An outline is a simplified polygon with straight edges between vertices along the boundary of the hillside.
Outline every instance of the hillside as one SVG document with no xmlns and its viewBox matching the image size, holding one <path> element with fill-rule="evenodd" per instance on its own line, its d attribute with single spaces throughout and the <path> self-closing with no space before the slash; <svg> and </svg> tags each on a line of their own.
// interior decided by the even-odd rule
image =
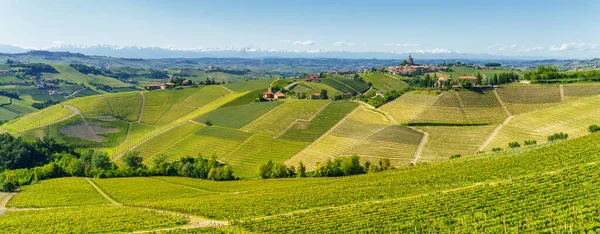
<svg viewBox="0 0 600 234">
<path fill-rule="evenodd" d="M 484 230 L 494 232 L 509 231 L 546 232 L 551 230 L 585 232 L 594 230 L 596 205 L 600 192 L 595 189 L 599 158 L 597 154 L 600 135 L 593 135 L 549 145 L 502 153 L 488 154 L 430 164 L 424 164 L 388 172 L 339 178 L 259 180 L 224 182 L 216 182 L 185 178 L 167 177 L 106 179 L 67 178 L 44 181 L 38 184 L 24 187 L 20 193 L 3 195 L 8 201 L 0 227 L 7 232 L 16 230 L 38 232 L 45 230 L 55 222 L 70 222 L 68 226 L 55 227 L 59 232 L 78 231 L 127 231 L 196 226 L 197 231 L 206 231 L 279 233 L 291 231 L 303 233 L 323 232 L 327 233 L 372 231 L 389 232 L 435 231 L 474 232 Z M 125 225 L 105 225 L 123 219 L 131 220 Z M 68 221 L 74 215 L 86 218 L 76 222 Z M 31 220 L 41 220 L 35 225 L 20 225 Z M 338 224 L 349 221 L 354 224 L 350 226 Z M 37 194 L 45 194 L 41 199 Z M 321 220 L 315 224 L 314 218 Z M 142 218 L 147 222 L 138 222 Z M 568 196 L 569 202 L 563 199 Z"/>
</svg>

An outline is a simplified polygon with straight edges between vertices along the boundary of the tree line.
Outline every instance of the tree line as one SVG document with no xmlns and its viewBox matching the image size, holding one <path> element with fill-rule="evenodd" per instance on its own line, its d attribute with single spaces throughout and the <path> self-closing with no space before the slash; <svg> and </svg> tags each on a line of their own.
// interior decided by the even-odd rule
<svg viewBox="0 0 600 234">
<path fill-rule="evenodd" d="M 220 181 L 237 179 L 233 176 L 233 171 L 231 167 L 217 161 L 215 157 L 205 158 L 200 155 L 196 157 L 185 157 L 169 163 L 165 155 L 159 155 L 152 160 L 151 167 L 146 166 L 138 152 L 132 151 L 125 153 L 120 159 L 123 165 L 118 165 L 110 160 L 109 155 L 105 152 L 90 150 L 79 153 L 75 151 L 73 147 L 63 143 L 59 143 L 50 138 L 39 139 L 33 142 L 28 142 L 8 134 L 0 134 L 0 191 L 12 191 L 18 186 L 31 184 L 45 179 L 74 176 L 81 177 L 92 177 L 101 178 L 147 176 L 180 176 Z"/>
<path fill-rule="evenodd" d="M 531 82 L 542 82 L 559 81 L 563 79 L 577 79 L 585 81 L 588 80 L 596 81 L 600 80 L 600 70 L 581 71 L 571 72 L 560 72 L 558 68 L 554 66 L 548 65 L 538 65 L 536 70 L 533 70 L 525 72 L 522 79 L 533 81 Z"/>
<path fill-rule="evenodd" d="M 381 159 L 376 163 L 372 163 L 368 160 L 363 164 L 360 163 L 360 157 L 356 155 L 349 157 L 340 157 L 333 159 L 329 159 L 323 163 L 318 163 L 314 171 L 307 171 L 306 167 L 301 161 L 296 168 L 294 165 L 289 166 L 279 162 L 275 163 L 271 160 L 259 167 L 259 176 L 264 179 L 273 178 L 313 177 L 335 177 L 346 176 L 378 172 L 393 169 L 393 168 L 389 159 Z"/>
</svg>

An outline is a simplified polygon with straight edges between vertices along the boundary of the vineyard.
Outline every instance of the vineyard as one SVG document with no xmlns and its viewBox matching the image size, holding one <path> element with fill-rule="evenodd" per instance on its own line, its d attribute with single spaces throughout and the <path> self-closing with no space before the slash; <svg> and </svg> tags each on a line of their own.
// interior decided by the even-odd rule
<svg viewBox="0 0 600 234">
<path fill-rule="evenodd" d="M 74 113 L 71 109 L 64 107 L 60 105 L 55 105 L 40 111 L 29 114 L 15 120 L 10 121 L 2 126 L 3 128 L 12 132 L 19 132 L 41 127 L 46 126 L 59 121 L 66 119 Z"/>
<path fill-rule="evenodd" d="M 391 74 L 387 74 L 375 72 L 369 73 L 364 73 L 360 76 L 367 82 L 371 82 L 374 88 L 378 90 L 402 90 L 408 87 L 408 86 L 401 78 Z"/>
<path fill-rule="evenodd" d="M 501 100 L 507 107 L 511 114 L 515 115 L 556 106 L 561 103 L 561 96 L 560 87 L 557 85 L 539 85 L 537 86 L 510 86 L 499 88 L 496 90 Z"/>
<path fill-rule="evenodd" d="M 259 132 L 269 134 L 273 136 L 282 132 L 295 121 L 298 119 L 308 119 L 329 103 L 328 101 L 314 100 L 300 100 L 296 101 L 287 101 L 283 104 L 257 119 L 248 125 L 243 127 L 242 130 L 253 132 Z"/>
<path fill-rule="evenodd" d="M 408 123 L 432 105 L 437 101 L 438 97 L 437 95 L 418 94 L 412 93 L 408 93 L 403 95 L 399 98 L 380 107 L 380 109 L 389 113 L 394 119 L 400 123 Z"/>
<path fill-rule="evenodd" d="M 203 123 L 209 122 L 215 125 L 233 128 L 240 128 L 249 124 L 256 119 L 273 109 L 279 106 L 283 102 L 264 102 L 260 103 L 250 103 L 250 104 L 221 108 L 218 109 L 203 115 L 195 119 L 196 122 Z"/>
<path fill-rule="evenodd" d="M 489 91 L 476 92 L 470 91 L 447 91 L 442 93 L 440 97 L 427 109 L 419 114 L 416 118 L 412 119 L 412 123 L 431 123 L 454 124 L 482 124 L 499 123 L 508 117 L 508 116 L 493 92 Z"/>
</svg>

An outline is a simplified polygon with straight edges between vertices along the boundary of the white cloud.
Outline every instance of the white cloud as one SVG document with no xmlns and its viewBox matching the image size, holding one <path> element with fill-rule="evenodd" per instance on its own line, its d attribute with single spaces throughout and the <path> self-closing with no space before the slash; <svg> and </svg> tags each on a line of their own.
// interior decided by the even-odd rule
<svg viewBox="0 0 600 234">
<path fill-rule="evenodd" d="M 296 41 L 291 44 L 295 45 L 310 46 L 315 44 L 315 42 L 311 40 L 306 40 L 308 41 Z"/>
<path fill-rule="evenodd" d="M 288 44 L 292 41 L 288 40 L 281 40 L 278 42 Z"/>
<path fill-rule="evenodd" d="M 578 43 L 568 43 L 558 46 L 550 46 L 549 49 L 551 51 L 587 51 L 591 50 L 600 49 L 600 45 L 596 44 Z"/>
<path fill-rule="evenodd" d="M 503 53 L 504 52 L 517 52 L 515 53 L 529 52 L 545 50 L 545 47 L 541 46 L 530 46 L 530 47 L 514 44 L 509 45 L 505 45 L 495 44 L 496 45 L 489 46 L 488 49 Z"/>
<path fill-rule="evenodd" d="M 419 44 L 407 43 L 386 43 L 388 44 L 384 44 L 384 46 L 389 47 L 414 47 L 419 46 Z"/>
<path fill-rule="evenodd" d="M 440 48 L 435 48 L 435 49 L 417 50 L 408 51 L 405 53 L 414 53 L 431 54 L 438 54 L 448 53 L 452 53 L 456 52 L 450 49 Z"/>
<path fill-rule="evenodd" d="M 343 41 L 339 41 L 334 43 L 331 45 L 342 47 L 351 46 L 355 46 L 356 44 L 357 43 Z"/>
</svg>

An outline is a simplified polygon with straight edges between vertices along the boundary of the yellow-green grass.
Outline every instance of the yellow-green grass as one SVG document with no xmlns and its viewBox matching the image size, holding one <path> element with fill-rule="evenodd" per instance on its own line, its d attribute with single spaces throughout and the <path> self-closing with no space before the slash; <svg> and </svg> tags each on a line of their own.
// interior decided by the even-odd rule
<svg viewBox="0 0 600 234">
<path fill-rule="evenodd" d="M 183 186 L 148 177 L 138 177 L 134 178 L 121 178 L 99 179 L 93 179 L 93 182 L 105 192 L 109 196 L 119 202 L 125 204 L 135 204 L 147 202 L 152 202 L 164 200 L 195 197 L 202 196 L 209 194 L 208 192 L 190 188 Z M 135 184 L 135 186 L 130 185 Z"/>
<path fill-rule="evenodd" d="M 21 191 L 12 198 L 7 205 L 9 207 L 54 207 L 69 206 L 92 205 L 109 204 L 109 202 L 105 199 L 83 178 L 58 178 L 60 179 L 45 180 L 35 184 L 21 187 Z"/>
<path fill-rule="evenodd" d="M 246 94 L 247 93 L 231 93 L 214 101 L 208 104 L 189 113 L 184 116 L 169 123 L 165 125 L 158 127 L 155 129 L 137 137 L 129 139 L 126 142 L 112 149 L 112 157 L 118 156 L 131 149 L 148 140 L 173 128 L 189 122 L 191 120 L 218 108 L 231 101 L 237 98 Z"/>
<path fill-rule="evenodd" d="M 188 223 L 185 217 L 173 215 L 145 209 L 122 206 L 88 206 L 84 207 L 74 207 L 39 210 L 9 211 L 0 218 L 0 232 L 5 233 L 116 233 L 175 227 Z"/>
<path fill-rule="evenodd" d="M 389 158 L 393 166 L 397 167 L 409 165 L 419 144 L 421 141 L 423 134 L 407 127 L 392 125 L 378 132 L 370 137 L 344 152 L 342 156 L 358 155 L 363 160 L 368 160 L 376 164 L 380 159 Z"/>
<path fill-rule="evenodd" d="M 356 111 L 353 112 L 346 118 L 326 134 L 286 161 L 287 165 L 297 165 L 301 162 L 305 164 L 307 168 L 314 169 L 318 163 L 322 163 L 330 159 L 341 156 L 346 152 L 370 137 L 389 126 L 388 120 L 382 115 L 371 110 L 368 110 L 363 107 L 359 107 Z"/>
<path fill-rule="evenodd" d="M 272 82 L 276 79 L 260 79 L 258 80 L 244 81 L 225 84 L 224 86 L 229 89 L 236 92 L 243 92 L 256 90 L 261 89 L 265 89 L 269 87 L 270 87 L 271 82 Z"/>
<path fill-rule="evenodd" d="M 308 119 L 315 114 L 322 108 L 329 103 L 329 101 L 321 100 L 294 100 L 292 101 L 288 101 L 269 112 L 243 128 L 246 131 L 265 133 L 274 136 L 282 132 L 296 120 L 301 119 L 307 120 Z"/>
<path fill-rule="evenodd" d="M 335 102 L 328 105 L 323 109 L 310 121 L 298 121 L 282 135 L 279 137 L 282 139 L 297 141 L 310 142 L 314 141 L 326 132 L 358 106 L 358 104 L 353 102 Z"/>
<path fill-rule="evenodd" d="M 190 156 L 194 157 L 199 154 L 205 157 L 210 157 L 215 156 L 218 158 L 222 158 L 231 153 L 236 149 L 251 136 L 251 134 L 243 131 L 227 128 L 211 126 L 213 127 L 205 127 L 191 134 L 169 147 L 157 153 L 160 154 L 168 155 L 168 161 L 178 160 L 182 157 Z"/>
<path fill-rule="evenodd" d="M 240 128 L 245 126 L 266 113 L 284 102 L 274 102 L 268 102 L 252 103 L 244 105 L 235 106 L 231 107 L 220 108 L 210 112 L 195 119 L 195 121 L 202 123 L 210 122 L 215 125 L 233 128 Z"/>
<path fill-rule="evenodd" d="M 169 102 L 175 104 L 171 106 L 157 119 L 156 124 L 161 125 L 167 124 L 172 121 L 181 117 L 215 100 L 223 97 L 230 92 L 220 86 L 207 86 L 195 91 L 193 94 L 192 94 L 183 98 L 173 96 L 179 92 L 172 93 Z M 179 100 L 176 103 L 175 100 Z"/>
<path fill-rule="evenodd" d="M 339 78 L 335 76 L 328 76 L 325 78 L 321 79 L 321 83 L 329 86 L 341 92 L 346 93 L 359 93 L 363 91 L 359 89 L 356 89 L 348 84 L 342 79 L 346 79 L 344 78 Z"/>
<path fill-rule="evenodd" d="M 127 139 L 130 139 L 138 137 L 154 129 L 155 129 L 155 127 L 147 125 L 134 122 L 131 122 L 129 127 L 127 135 Z"/>
<path fill-rule="evenodd" d="M 310 94 L 319 93 L 320 93 L 322 89 L 327 90 L 329 96 L 331 97 L 341 93 L 340 91 L 333 88 L 325 84 L 312 82 L 299 81 L 297 85 L 295 86 L 293 90 L 297 93 L 305 93 L 310 98 Z"/>
<path fill-rule="evenodd" d="M 568 99 L 578 98 L 583 97 L 588 97 L 600 95 L 600 84 L 596 83 L 587 83 L 583 84 L 567 84 L 563 85 L 564 93 L 565 97 Z"/>
<path fill-rule="evenodd" d="M 60 105 L 55 105 L 44 109 L 40 111 L 31 113 L 17 119 L 10 121 L 2 127 L 12 132 L 19 132 L 40 127 L 48 125 L 61 120 L 73 114 L 73 111 Z"/>
<path fill-rule="evenodd" d="M 176 104 L 188 98 L 202 89 L 202 87 L 200 88 L 191 87 L 189 88 L 177 89 L 173 89 L 170 93 L 167 103 L 168 104 Z"/>
<path fill-rule="evenodd" d="M 144 98 L 145 98 L 144 102 L 144 106 L 156 106 L 167 105 L 169 101 L 169 96 L 170 96 L 172 91 L 173 92 L 177 90 L 156 90 L 154 91 L 150 91 L 144 92 Z"/>
<path fill-rule="evenodd" d="M 109 104 L 114 116 L 130 121 L 135 121 L 138 119 L 142 102 L 142 97 L 139 93 L 135 92 L 136 93 L 127 93 L 115 95 L 111 95 L 107 96 L 107 100 Z"/>
<path fill-rule="evenodd" d="M 109 104 L 107 96 L 104 95 L 100 96 L 94 96 L 75 99 L 64 104 L 68 105 L 72 105 L 80 111 L 82 115 L 87 116 L 113 116 L 113 113 Z"/>
<path fill-rule="evenodd" d="M 145 105 L 143 108 L 142 113 L 141 123 L 148 124 L 152 125 L 156 123 L 156 122 L 165 112 L 171 106 L 167 105 L 153 106 L 149 106 Z"/>
<path fill-rule="evenodd" d="M 511 114 L 515 115 L 543 109 L 558 105 L 561 101 L 560 87 L 557 85 L 528 85 L 526 86 L 504 86 L 497 89 L 496 90 L 502 101 L 508 109 Z"/>
<path fill-rule="evenodd" d="M 454 124 L 481 123 L 500 123 L 509 116 L 501 105 L 492 91 L 485 91 L 480 93 L 469 91 L 447 91 L 442 93 L 433 105 L 421 113 L 419 116 L 412 120 L 412 122 L 423 123 L 450 123 Z"/>
<path fill-rule="evenodd" d="M 211 86 L 206 86 L 202 88 L 197 92 L 191 95 L 180 103 L 182 105 L 198 108 L 211 102 L 212 101 L 222 97 L 230 93 L 229 91 L 221 86 L 213 85 L 209 85 Z"/>
<path fill-rule="evenodd" d="M 140 156 L 144 158 L 147 164 L 152 157 L 152 156 L 176 143 L 201 128 L 202 128 L 202 125 L 193 122 L 189 122 L 169 130 L 152 138 L 136 147 L 132 150 L 140 152 Z"/>
<path fill-rule="evenodd" d="M 407 84 L 399 78 L 395 76 L 388 74 L 381 73 L 375 72 L 371 72 L 369 73 L 362 73 L 361 76 L 365 82 L 370 82 L 373 84 L 373 88 L 380 90 L 402 90 L 408 87 L 408 84 Z"/>
<path fill-rule="evenodd" d="M 504 125 L 486 148 L 488 150 L 497 147 L 506 148 L 509 142 L 518 142 L 522 145 L 525 140 L 536 140 L 538 144 L 546 142 L 547 137 L 555 133 L 562 132 L 568 133 L 570 138 L 579 137 L 588 134 L 587 129 L 591 124 L 600 124 L 600 96 L 596 96 L 588 98 L 583 98 L 567 102 L 561 105 L 537 111 L 530 112 L 515 116 L 509 121 L 507 125 Z"/>
<path fill-rule="evenodd" d="M 386 112 L 390 114 L 398 123 L 402 124 L 407 123 L 411 121 L 428 108 L 435 103 L 439 96 L 438 95 L 418 94 L 411 92 L 403 95 L 395 100 L 384 105 L 380 107 L 381 110 Z"/>
<path fill-rule="evenodd" d="M 252 178 L 258 176 L 258 170 L 261 164 L 263 164 L 271 160 L 275 162 L 282 162 L 289 158 L 307 146 L 310 143 L 286 140 L 273 138 L 269 135 L 262 134 L 258 133 L 253 135 L 237 148 L 230 154 L 220 159 L 233 167 L 234 175 L 244 178 Z"/>
<path fill-rule="evenodd" d="M 129 84 L 127 84 L 117 79 L 98 75 L 86 75 L 81 73 L 67 64 L 51 64 L 59 73 L 44 73 L 44 77 L 52 79 L 56 79 L 69 81 L 77 83 L 85 83 L 94 82 L 94 83 L 107 85 L 113 87 L 123 87 L 132 86 Z"/>
<path fill-rule="evenodd" d="M 497 125 L 485 125 L 481 126 L 427 126 L 419 127 L 417 128 L 428 133 L 427 142 L 417 163 L 426 162 L 434 162 L 449 159 L 450 156 L 457 154 L 464 156 L 472 155 L 476 153 L 480 145 L 484 143 L 488 136 L 493 132 Z"/>
</svg>

